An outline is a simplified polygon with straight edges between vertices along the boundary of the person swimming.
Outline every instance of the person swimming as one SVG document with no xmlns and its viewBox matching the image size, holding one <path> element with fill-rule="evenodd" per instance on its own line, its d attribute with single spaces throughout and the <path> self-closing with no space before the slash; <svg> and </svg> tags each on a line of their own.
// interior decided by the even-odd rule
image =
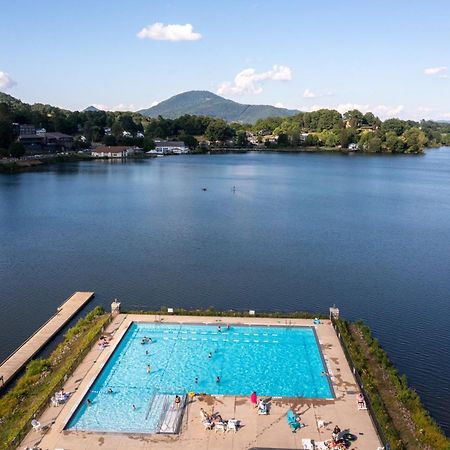
<svg viewBox="0 0 450 450">
<path fill-rule="evenodd" d="M 209 352 L 208 357 L 210 360 L 212 358 L 212 354 L 213 353 Z"/>
<path fill-rule="evenodd" d="M 108 394 L 112 394 L 113 392 L 112 388 L 108 388 L 108 392 L 107 390 Z"/>
<path fill-rule="evenodd" d="M 147 368 L 146 370 L 149 375 L 151 371 L 151 365 L 149 364 L 148 363 Z"/>
<path fill-rule="evenodd" d="M 194 382 L 196 384 L 198 384 L 198 377 L 195 377 Z"/>
<path fill-rule="evenodd" d="M 220 376 L 216 376 L 216 383 L 219 383 L 220 381 Z"/>
</svg>

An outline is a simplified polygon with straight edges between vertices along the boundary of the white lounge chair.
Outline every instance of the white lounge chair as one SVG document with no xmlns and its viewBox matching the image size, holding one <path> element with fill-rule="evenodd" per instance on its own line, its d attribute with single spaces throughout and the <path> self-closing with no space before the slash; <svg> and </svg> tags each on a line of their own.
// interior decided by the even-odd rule
<svg viewBox="0 0 450 450">
<path fill-rule="evenodd" d="M 302 448 L 306 450 L 314 450 L 315 448 L 315 446 L 312 440 L 310 439 L 302 439 Z"/>
<path fill-rule="evenodd" d="M 329 447 L 326 445 L 324 441 L 320 441 L 322 442 L 315 442 L 316 449 L 319 450 L 328 450 Z"/>
<path fill-rule="evenodd" d="M 227 427 L 227 431 L 233 430 L 234 432 L 235 433 L 236 433 L 239 427 L 240 422 L 239 421 L 239 420 L 234 419 L 230 419 L 228 422 Z"/>
<path fill-rule="evenodd" d="M 227 425 L 223 422 L 216 422 L 214 426 L 216 432 L 220 430 L 222 430 L 223 433 L 225 433 L 227 429 Z"/>
<path fill-rule="evenodd" d="M 262 402 L 261 401 L 258 405 L 258 414 L 261 415 L 268 415 L 268 407 L 266 403 Z"/>
<path fill-rule="evenodd" d="M 207 420 L 203 420 L 202 423 L 205 429 L 212 429 L 213 425 L 214 425 L 213 422 L 211 422 Z"/>
<path fill-rule="evenodd" d="M 42 426 L 40 422 L 35 419 L 34 418 L 31 422 L 31 424 L 34 430 L 36 431 L 40 431 L 42 428 Z"/>
</svg>

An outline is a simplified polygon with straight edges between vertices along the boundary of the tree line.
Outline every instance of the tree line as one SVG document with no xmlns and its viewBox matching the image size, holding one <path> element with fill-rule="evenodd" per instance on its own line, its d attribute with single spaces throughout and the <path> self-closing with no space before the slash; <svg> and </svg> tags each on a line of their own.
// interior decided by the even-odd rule
<svg viewBox="0 0 450 450">
<path fill-rule="evenodd" d="M 426 146 L 450 145 L 450 124 L 430 121 L 416 122 L 392 118 L 382 121 L 372 113 L 363 113 L 355 109 L 342 114 L 335 110 L 323 109 L 312 112 L 302 112 L 297 115 L 283 118 L 275 117 L 258 120 L 255 124 L 229 123 L 222 119 L 203 116 L 184 115 L 176 119 L 156 118 L 149 118 L 138 113 L 128 112 L 94 111 L 74 112 L 48 105 L 38 104 L 30 105 L 1 93 L 0 100 L 0 152 L 6 156 L 22 152 L 17 142 L 18 132 L 17 124 L 31 124 L 38 128 L 45 128 L 47 132 L 60 132 L 74 136 L 75 148 L 88 148 L 93 143 L 103 143 L 107 145 L 138 145 L 147 150 L 154 148 L 154 140 L 158 138 L 181 140 L 192 149 L 196 149 L 202 141 L 208 141 L 214 146 L 230 145 L 242 148 L 251 147 L 255 144 L 255 137 L 260 144 L 270 148 L 323 147 L 333 149 L 346 149 L 353 143 L 363 152 L 421 153 Z M 265 136 L 276 136 L 277 140 L 267 140 Z M 251 136 L 253 143 L 248 142 Z"/>
</svg>

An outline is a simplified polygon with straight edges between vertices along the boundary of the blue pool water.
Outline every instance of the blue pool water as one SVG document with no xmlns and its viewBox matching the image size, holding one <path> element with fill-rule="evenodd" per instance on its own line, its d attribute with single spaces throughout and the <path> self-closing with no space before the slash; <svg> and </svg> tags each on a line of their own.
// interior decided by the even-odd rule
<svg viewBox="0 0 450 450">
<path fill-rule="evenodd" d="M 222 324 L 220 333 L 217 326 L 167 324 L 147 324 L 133 323 L 87 394 L 91 405 L 84 400 L 69 422 L 67 429 L 130 432 L 154 432 L 163 407 L 153 400 L 156 394 L 185 394 L 192 391 L 199 393 L 249 396 L 253 389 L 261 396 L 303 397 L 312 398 L 329 398 L 333 396 L 327 377 L 323 376 L 324 367 L 314 330 L 306 327 L 231 326 L 229 330 Z M 152 338 L 152 343 L 141 344 L 144 337 Z M 146 372 L 148 363 L 151 367 L 150 373 Z M 221 380 L 216 382 L 217 375 Z"/>
</svg>

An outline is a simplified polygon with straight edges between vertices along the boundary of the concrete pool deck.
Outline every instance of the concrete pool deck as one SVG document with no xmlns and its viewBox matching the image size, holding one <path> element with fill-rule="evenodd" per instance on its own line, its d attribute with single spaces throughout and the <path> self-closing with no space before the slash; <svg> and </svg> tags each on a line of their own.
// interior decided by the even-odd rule
<svg viewBox="0 0 450 450">
<path fill-rule="evenodd" d="M 352 445 L 351 449 L 374 450 L 382 446 L 367 410 L 358 410 L 356 398 L 359 390 L 334 330 L 329 321 L 315 327 L 320 346 L 329 372 L 333 374 L 331 381 L 336 399 L 270 398 L 270 414 L 266 416 L 258 415 L 247 397 L 225 396 L 212 396 L 196 397 L 187 406 L 183 419 L 180 433 L 176 435 L 154 435 L 65 431 L 66 424 L 132 322 L 197 323 L 214 325 L 223 324 L 243 324 L 293 326 L 313 326 L 312 319 L 251 318 L 188 316 L 167 316 L 119 314 L 107 328 L 106 333 L 113 333 L 109 348 L 101 349 L 95 345 L 65 384 L 64 390 L 73 394 L 66 404 L 56 407 L 49 406 L 38 419 L 43 426 L 49 426 L 44 433 L 31 431 L 18 448 L 31 447 L 38 443 L 40 448 L 49 450 L 60 449 L 80 450 L 96 448 L 108 450 L 154 448 L 159 449 L 174 449 L 182 447 L 186 450 L 195 449 L 250 449 L 254 448 L 279 449 L 303 449 L 302 439 L 311 439 L 318 442 L 330 439 L 332 430 L 336 424 L 343 430 L 347 429 L 358 438 Z M 236 433 L 205 430 L 200 419 L 200 407 L 211 413 L 218 413 L 226 420 L 232 418 L 240 420 L 242 427 Z M 301 414 L 302 421 L 306 426 L 294 434 L 290 431 L 286 419 L 286 414 L 289 407 Z M 325 427 L 318 428 L 318 421 L 325 421 Z"/>
</svg>

